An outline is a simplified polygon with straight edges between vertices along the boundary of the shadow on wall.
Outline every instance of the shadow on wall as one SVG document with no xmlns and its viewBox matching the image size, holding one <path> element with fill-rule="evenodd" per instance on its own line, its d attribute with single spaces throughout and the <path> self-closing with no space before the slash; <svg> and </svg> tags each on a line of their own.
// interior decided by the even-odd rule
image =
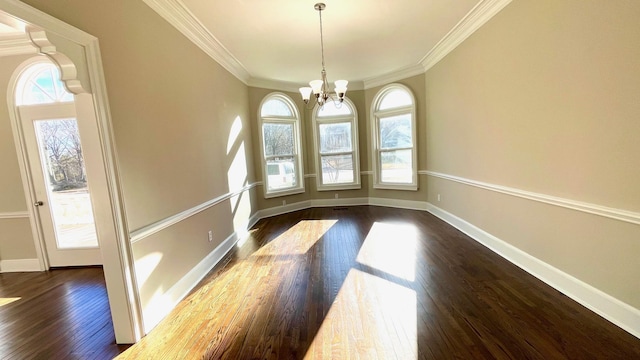
<svg viewBox="0 0 640 360">
<path fill-rule="evenodd" d="M 247 228 L 252 209 L 249 193 L 245 190 L 248 184 L 248 169 L 246 149 L 244 140 L 242 140 L 243 124 L 240 116 L 236 116 L 230 127 L 226 149 L 226 162 L 219 162 L 223 164 L 229 164 L 227 171 L 228 191 L 218 196 L 230 195 L 229 200 L 230 211 L 223 210 L 226 200 L 214 205 L 226 219 L 228 213 L 233 222 L 233 233 L 223 235 L 227 238 L 234 235 L 241 240 L 247 236 Z M 152 294 L 143 305 L 145 316 L 145 324 L 157 324 L 172 310 L 182 294 L 172 290 L 176 284 L 167 284 L 162 279 L 163 274 L 156 270 L 166 268 L 162 261 L 170 261 L 171 256 L 161 251 L 154 251 L 145 255 L 136 261 L 136 276 L 139 289 L 143 294 Z M 184 243 L 185 239 L 176 239 L 180 243 Z M 177 287 L 183 287 L 189 284 L 182 284 Z M 149 287 L 159 283 L 161 283 L 153 288 Z M 209 255 L 203 253 L 203 258 Z M 183 280 L 178 278 L 178 282 Z"/>
</svg>

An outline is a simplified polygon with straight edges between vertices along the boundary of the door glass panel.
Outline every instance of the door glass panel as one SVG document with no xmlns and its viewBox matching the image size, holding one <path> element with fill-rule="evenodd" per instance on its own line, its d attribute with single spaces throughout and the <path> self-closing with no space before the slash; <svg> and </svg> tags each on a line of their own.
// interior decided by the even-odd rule
<svg viewBox="0 0 640 360">
<path fill-rule="evenodd" d="M 89 192 L 88 191 L 84 161 L 76 119 L 72 118 L 64 119 L 34 120 L 36 135 L 47 189 L 48 207 L 51 212 L 54 224 L 57 247 L 61 249 L 98 247 L 97 237 Z"/>
</svg>

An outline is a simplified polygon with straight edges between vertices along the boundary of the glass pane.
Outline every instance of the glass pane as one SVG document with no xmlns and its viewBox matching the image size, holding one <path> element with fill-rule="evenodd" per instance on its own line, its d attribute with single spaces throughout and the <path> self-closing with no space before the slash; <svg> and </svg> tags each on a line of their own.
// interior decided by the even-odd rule
<svg viewBox="0 0 640 360">
<path fill-rule="evenodd" d="M 352 111 L 350 107 L 347 103 L 338 103 L 337 107 L 336 104 L 332 101 L 330 101 L 326 103 L 325 102 L 324 106 L 319 109 L 317 115 L 318 117 L 322 117 L 340 115 L 351 115 Z"/>
<path fill-rule="evenodd" d="M 412 100 L 410 94 L 404 90 L 400 89 L 395 89 L 386 94 L 381 101 L 378 110 L 383 110 L 395 108 L 405 106 L 412 105 Z"/>
<path fill-rule="evenodd" d="M 266 156 L 289 155 L 293 155 L 294 151 L 294 128 L 293 124 L 285 124 L 263 123 L 263 130 L 264 152 Z"/>
<path fill-rule="evenodd" d="M 267 187 L 269 191 L 274 190 L 279 190 L 297 187 L 297 180 L 293 156 L 288 158 L 280 158 L 268 160 L 266 164 L 267 168 Z"/>
<path fill-rule="evenodd" d="M 322 180 L 323 184 L 353 183 L 354 179 L 353 162 L 353 156 L 350 154 L 347 155 L 327 156 L 321 156 L 322 172 Z"/>
<path fill-rule="evenodd" d="M 347 152 L 352 151 L 351 123 L 335 123 L 331 124 L 319 124 L 320 140 L 320 153 L 326 153 Z"/>
<path fill-rule="evenodd" d="M 279 99 L 270 99 L 264 103 L 261 109 L 261 117 L 270 116 L 276 116 L 293 117 L 293 113 L 287 104 L 283 101 Z"/>
<path fill-rule="evenodd" d="M 413 147 L 412 136 L 412 123 L 410 113 L 391 117 L 380 118 L 380 143 L 382 149 L 398 148 Z"/>
<path fill-rule="evenodd" d="M 59 102 L 68 102 L 73 101 L 73 94 L 67 92 L 61 80 L 58 68 L 52 64 L 38 64 L 36 69 L 41 69 L 35 71 L 28 81 L 25 87 L 22 100 L 22 104 L 39 104 Z"/>
<path fill-rule="evenodd" d="M 55 229 L 57 245 L 59 249 L 97 247 L 98 245 L 90 197 L 87 187 L 87 182 L 83 156 L 76 119 L 69 119 L 39 120 L 35 122 L 36 135 L 43 164 L 43 172 L 48 183 L 47 193 Z"/>
<path fill-rule="evenodd" d="M 391 151 L 385 151 L 381 152 L 381 181 L 387 183 L 400 183 L 404 184 L 408 183 L 412 183 L 412 150 L 395 150 Z"/>
</svg>

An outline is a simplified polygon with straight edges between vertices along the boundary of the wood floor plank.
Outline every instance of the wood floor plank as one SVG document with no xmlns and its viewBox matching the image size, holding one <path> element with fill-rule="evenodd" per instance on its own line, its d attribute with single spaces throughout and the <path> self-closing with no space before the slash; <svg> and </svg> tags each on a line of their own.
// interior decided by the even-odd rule
<svg viewBox="0 0 640 360">
<path fill-rule="evenodd" d="M 101 268 L 58 270 L 40 274 L 0 274 L 0 298 L 21 297 L 18 301 L 0 306 L 0 359 L 9 359 L 155 359 L 564 359 L 640 359 L 640 340 L 611 324 L 426 212 L 365 206 L 342 208 L 315 208 L 262 220 L 251 230 L 249 239 L 241 247 L 233 249 L 174 310 L 147 336 L 130 348 L 115 345 Z"/>
<path fill-rule="evenodd" d="M 250 359 L 450 359 L 640 359 L 640 340 L 609 323 L 490 251 L 460 232 L 425 212 L 364 206 L 335 209 L 327 208 L 310 209 L 259 221 L 243 247 L 233 250 L 225 259 L 179 307 L 143 340 L 120 355 L 121 359 L 155 358 L 159 354 L 168 358 Z M 181 347 L 188 347 L 188 353 L 182 353 Z"/>
<path fill-rule="evenodd" d="M 19 297 L 20 299 L 10 304 L 0 307 L 0 359 L 111 359 L 126 349 L 126 345 L 116 345 L 115 340 L 102 269 L 98 267 L 84 268 L 58 269 L 37 273 L 8 273 L 0 274 L 0 297 Z"/>
</svg>

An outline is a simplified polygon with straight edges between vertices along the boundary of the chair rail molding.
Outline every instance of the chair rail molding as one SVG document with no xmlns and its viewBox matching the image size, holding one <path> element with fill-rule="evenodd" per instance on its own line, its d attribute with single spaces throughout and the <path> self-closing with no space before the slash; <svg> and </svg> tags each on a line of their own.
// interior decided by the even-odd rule
<svg viewBox="0 0 640 360">
<path fill-rule="evenodd" d="M 455 182 L 496 192 L 544 203 L 609 218 L 634 224 L 640 224 L 640 213 L 621 209 L 612 208 L 590 203 L 563 198 L 499 185 L 479 181 L 442 173 L 431 171 L 424 172 L 430 176 Z"/>
</svg>

